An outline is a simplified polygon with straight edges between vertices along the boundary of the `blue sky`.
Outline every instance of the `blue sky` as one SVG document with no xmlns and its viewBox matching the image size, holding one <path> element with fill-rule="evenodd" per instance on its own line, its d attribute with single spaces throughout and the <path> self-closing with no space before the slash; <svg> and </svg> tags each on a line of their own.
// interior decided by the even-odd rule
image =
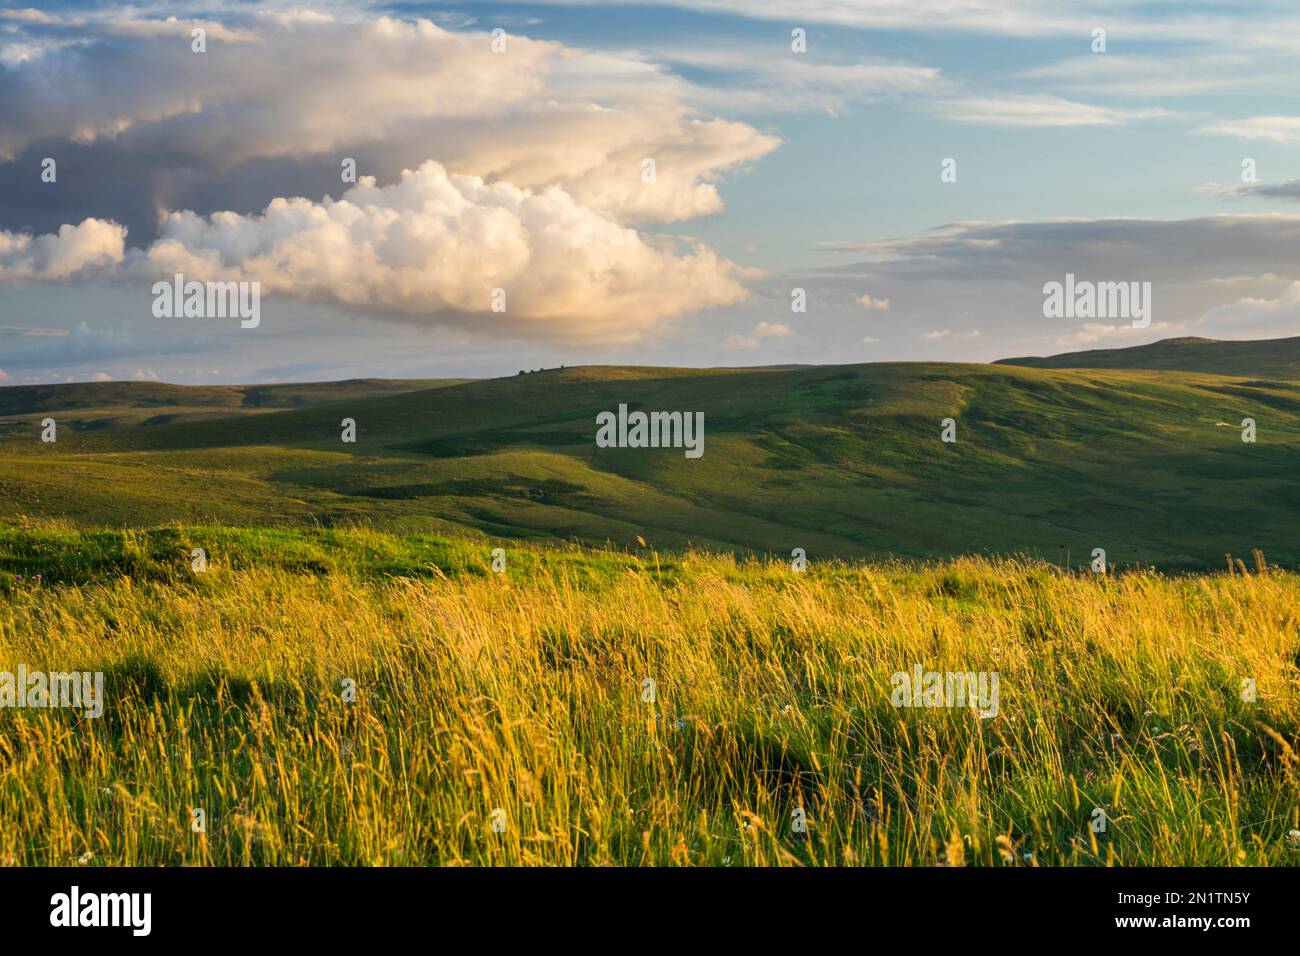
<svg viewBox="0 0 1300 956">
<path fill-rule="evenodd" d="M 100 378 L 214 382 L 500 374 L 563 363 L 726 365 L 926 359 L 969 361 L 1136 344 L 1176 335 L 1248 338 L 1294 335 L 1300 317 L 1298 12 L 1284 4 L 846 0 L 787 3 L 711 0 L 693 4 L 273 4 L 0 6 L 0 177 L 0 383 L 9 384 Z M 264 297 L 257 329 L 218 319 L 159 319 L 150 312 L 152 282 L 181 269 L 197 280 L 259 281 Z M 1042 286 L 1069 273 L 1100 282 L 1152 282 L 1152 323 L 1144 329 L 1118 317 L 1045 319 Z M 342 183 L 338 161 L 351 156 L 370 183 Z M 488 310 L 490 289 L 510 293 L 505 314 Z M 791 312 L 792 289 L 806 290 L 808 311 Z M 57 181 L 41 182 L 43 159 L 57 160 Z M 806 30 L 807 52 L 791 51 L 793 28 Z M 956 160 L 956 182 L 940 181 L 943 159 Z M 190 49 L 194 27 L 206 30 L 207 50 Z M 506 30 L 506 49 L 490 51 L 492 29 Z M 646 157 L 656 159 L 655 182 L 639 178 Z M 1243 182 L 1242 161 L 1253 160 L 1258 181 Z M 1094 52 L 1093 29 L 1105 29 L 1106 51 Z"/>
</svg>

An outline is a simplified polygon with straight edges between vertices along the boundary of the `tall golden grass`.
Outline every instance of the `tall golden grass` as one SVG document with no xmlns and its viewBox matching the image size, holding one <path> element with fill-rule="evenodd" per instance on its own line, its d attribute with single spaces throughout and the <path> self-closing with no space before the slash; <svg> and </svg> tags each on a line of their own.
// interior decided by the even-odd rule
<svg viewBox="0 0 1300 956">
<path fill-rule="evenodd" d="M 821 564 L 800 575 L 786 565 L 691 553 L 672 558 L 673 575 L 636 560 L 596 582 L 569 568 L 417 578 L 221 567 L 187 581 L 114 579 L 13 589 L 0 605 L 0 669 L 104 670 L 106 711 L 97 721 L 66 710 L 0 710 L 0 861 L 12 865 L 441 865 L 1262 865 L 1299 863 L 1300 577 L 1275 570 L 1176 578 L 1141 572 L 1112 577 L 1067 573 L 1035 561 L 966 559 L 928 566 Z M 891 675 L 919 664 L 928 670 L 999 672 L 1000 711 L 985 720 L 968 708 L 897 709 L 890 703 Z M 803 834 L 791 826 L 799 807 L 809 825 Z M 192 827 L 196 807 L 207 817 L 202 833 Z"/>
</svg>

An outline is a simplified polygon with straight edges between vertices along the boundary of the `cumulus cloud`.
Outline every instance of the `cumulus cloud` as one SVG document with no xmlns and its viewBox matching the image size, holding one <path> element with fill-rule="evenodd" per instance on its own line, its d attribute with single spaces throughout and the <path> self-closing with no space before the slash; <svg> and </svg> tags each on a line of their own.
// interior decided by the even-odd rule
<svg viewBox="0 0 1300 956">
<path fill-rule="evenodd" d="M 0 194 L 9 194 L 10 218 L 51 230 L 57 223 L 32 217 L 66 214 L 66 208 L 124 223 L 138 236 L 151 234 L 158 214 L 173 209 L 255 211 L 277 196 L 325 193 L 339 185 L 342 158 L 355 158 L 359 171 L 385 182 L 431 158 L 456 172 L 536 190 L 558 184 L 579 202 L 627 222 L 680 220 L 721 210 L 717 181 L 726 171 L 766 156 L 780 141 L 745 124 L 701 114 L 662 68 L 634 57 L 588 51 L 511 34 L 504 53 L 493 53 L 487 32 L 450 32 L 427 20 L 343 20 L 302 13 L 241 18 L 231 27 L 208 21 L 208 53 L 190 52 L 188 20 L 86 20 L 52 26 L 25 22 L 5 44 L 41 52 L 13 59 L 0 74 L 0 156 L 16 160 L 14 169 L 0 169 Z M 94 182 L 60 181 L 60 195 L 35 197 L 10 180 L 52 146 L 98 174 Z M 642 160 L 655 159 L 655 181 L 642 181 Z"/>
<path fill-rule="evenodd" d="M 864 308 L 870 311 L 884 311 L 889 309 L 890 303 L 889 299 L 885 298 L 874 297 L 868 293 L 864 293 L 856 298 L 856 302 Z"/>
<path fill-rule="evenodd" d="M 0 369 L 0 382 L 11 381 L 11 377 L 4 369 Z"/>
<path fill-rule="evenodd" d="M 745 123 L 706 114 L 685 98 L 692 88 L 637 55 L 590 51 L 511 33 L 504 53 L 494 52 L 488 32 L 451 32 L 426 19 L 340 18 L 307 10 L 244 12 L 233 9 L 216 19 L 137 19 L 133 13 L 69 18 L 16 17 L 0 39 L 0 158 L 0 222 L 34 223 L 29 232 L 0 232 L 0 282 L 79 280 L 87 275 L 146 278 L 181 272 L 199 280 L 259 280 L 264 293 L 339 305 L 357 313 L 571 344 L 604 345 L 632 342 L 675 315 L 744 299 L 743 272 L 702 245 L 641 236 L 635 224 L 686 219 L 720 211 L 719 178 L 775 150 L 780 140 Z M 51 151 L 60 156 L 58 189 L 32 190 L 28 169 Z M 190 29 L 207 29 L 208 52 L 191 52 Z M 506 312 L 490 310 L 495 287 L 506 290 Z M 355 160 L 357 183 L 343 182 L 344 159 Z"/>
<path fill-rule="evenodd" d="M 734 303 L 746 297 L 741 270 L 700 244 L 682 249 L 647 242 L 634 230 L 581 204 L 556 185 L 537 192 L 452 174 L 431 160 L 385 187 L 366 177 L 336 200 L 276 199 L 259 214 L 175 212 L 165 217 L 159 238 L 147 248 L 124 252 L 122 228 L 93 219 L 39 238 L 0 233 L 0 280 L 59 279 L 97 265 L 105 276 L 153 281 L 182 273 L 188 280 L 260 282 L 262 295 L 281 295 L 308 302 L 327 302 L 405 320 L 594 346 L 632 342 L 664 321 L 687 311 Z M 504 311 L 493 308 L 496 289 L 504 290 Z M 779 326 L 765 325 L 763 335 L 781 334 Z"/>
<path fill-rule="evenodd" d="M 63 224 L 56 233 L 38 236 L 0 231 L 0 282 L 30 280 L 61 280 L 70 278 L 83 270 L 104 268 L 122 262 L 125 245 L 125 231 L 117 224 L 91 218 L 78 225 Z"/>
<path fill-rule="evenodd" d="M 174 213 L 164 221 L 161 235 L 134 268 L 163 276 L 179 273 L 261 282 L 262 292 L 373 310 L 414 321 L 450 324 L 591 345 L 634 341 L 664 320 L 690 310 L 733 303 L 746 297 L 735 267 L 700 244 L 682 251 L 650 244 L 633 230 L 581 204 L 556 185 L 535 193 L 506 183 L 486 183 L 478 177 L 452 175 L 430 160 L 387 187 L 367 177 L 337 200 L 276 199 L 259 215 Z M 493 311 L 493 289 L 505 290 L 505 311 Z"/>
</svg>

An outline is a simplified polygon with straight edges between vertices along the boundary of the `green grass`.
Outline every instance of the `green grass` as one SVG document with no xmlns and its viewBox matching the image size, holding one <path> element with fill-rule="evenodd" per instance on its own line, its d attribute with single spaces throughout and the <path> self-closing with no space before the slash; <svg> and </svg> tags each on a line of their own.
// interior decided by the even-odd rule
<svg viewBox="0 0 1300 956">
<path fill-rule="evenodd" d="M 1132 368 L 1095 370 L 916 363 L 773 369 L 576 368 L 477 382 L 373 382 L 191 389 L 146 383 L 0 390 L 0 670 L 102 671 L 107 703 L 100 719 L 65 710 L 0 709 L 0 865 L 383 865 L 1295 865 L 1300 859 L 1300 547 L 1296 532 L 1300 383 L 1265 375 L 1265 353 L 1236 350 L 1230 376 L 1139 368 L 1153 353 L 1126 357 Z M 595 448 L 595 415 L 618 407 L 705 412 L 705 453 Z M 998 713 L 984 719 L 968 708 L 894 708 L 891 676 L 915 668 L 1000 675 Z M 1107 549 L 1110 574 L 1081 572 L 1095 546 Z M 59 422 L 57 443 L 38 441 L 42 417 Z M 1257 419 L 1258 443 L 1240 441 L 1241 418 Z M 938 440 L 944 417 L 957 419 L 957 444 Z M 357 421 L 357 443 L 338 440 L 343 417 Z M 794 547 L 807 549 L 809 571 L 791 570 Z M 807 834 L 791 829 L 796 809 L 811 821 Z M 506 572 L 493 572 L 493 549 L 504 548 Z M 1101 807 L 1108 829 L 1089 827 Z"/>
<path fill-rule="evenodd" d="M 0 670 L 103 671 L 107 706 L 97 720 L 68 710 L 0 710 L 0 864 L 33 865 L 1107 865 L 1295 865 L 1300 824 L 1300 575 L 1259 565 L 1211 575 L 1081 575 L 1033 560 L 968 558 L 932 564 L 814 561 L 809 568 L 713 553 L 508 546 L 506 573 L 492 573 L 487 542 L 353 529 L 174 527 L 112 532 L 30 521 L 0 528 Z M 986 720 L 966 708 L 894 708 L 890 675 L 913 668 L 999 673 L 1000 707 Z M 190 548 L 208 549 L 209 570 L 191 572 Z M 1106 832 L 1091 831 L 1096 807 L 1107 813 Z M 810 823 L 806 835 L 791 829 L 799 807 Z M 190 828 L 195 807 L 207 815 L 203 833 Z"/>
<path fill-rule="evenodd" d="M 1216 340 L 1194 337 L 1167 339 L 1141 346 L 1111 349 L 1096 349 L 1044 357 L 1029 357 L 1006 359 L 996 363 L 1058 369 L 1075 368 L 1167 370 L 1295 381 L 1300 379 L 1300 337 L 1266 340 Z"/>
<path fill-rule="evenodd" d="M 413 390 L 312 386 L 277 401 L 340 400 L 271 410 L 266 403 L 203 410 L 204 417 L 145 425 L 133 417 L 153 410 L 136 406 L 114 412 L 87 407 L 35 412 L 13 418 L 0 444 L 0 516 L 63 517 L 83 527 L 149 527 L 168 523 L 344 527 L 353 525 L 490 540 L 632 545 L 639 536 L 662 549 L 694 547 L 786 555 L 796 546 L 815 556 L 936 558 L 967 554 L 1031 554 L 1079 568 L 1099 546 L 1113 562 L 1189 570 L 1223 567 L 1224 556 L 1260 548 L 1277 564 L 1300 565 L 1300 541 L 1293 532 L 1300 468 L 1300 383 L 1179 372 L 1046 370 L 1002 365 L 890 363 L 839 367 L 715 370 L 587 367 Z M 688 461 L 679 450 L 596 449 L 595 415 L 623 403 L 646 410 L 702 411 L 705 415 L 705 457 Z M 62 424 L 57 444 L 39 443 L 39 419 L 49 414 Z M 957 420 L 957 443 L 939 441 L 941 418 Z M 357 420 L 357 443 L 340 442 L 340 421 Z M 157 399 L 199 407 L 175 385 Z M 1258 422 L 1256 444 L 1239 440 L 1245 416 Z M 112 395 L 120 404 L 131 388 L 122 384 Z"/>
</svg>

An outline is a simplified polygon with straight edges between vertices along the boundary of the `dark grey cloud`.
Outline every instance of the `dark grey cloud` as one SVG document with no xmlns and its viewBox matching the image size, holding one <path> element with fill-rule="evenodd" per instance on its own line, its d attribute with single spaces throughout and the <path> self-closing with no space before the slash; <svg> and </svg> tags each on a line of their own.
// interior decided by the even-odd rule
<svg viewBox="0 0 1300 956">
<path fill-rule="evenodd" d="M 1262 183 L 1246 184 L 1231 190 L 1228 195 L 1234 198 L 1257 198 L 1274 199 L 1288 201 L 1300 201 L 1300 179 L 1275 183 Z"/>
<path fill-rule="evenodd" d="M 858 260 L 765 281 L 762 295 L 774 305 L 787 300 L 791 286 L 806 287 L 809 300 L 807 323 L 817 322 L 821 328 L 846 329 L 897 348 L 911 342 L 911 354 L 992 359 L 1012 352 L 1041 354 L 1081 346 L 1135 344 L 1180 334 L 1232 337 L 1299 334 L 1290 284 L 1300 280 L 1300 215 L 1215 215 L 1180 220 L 1116 219 L 954 223 L 918 235 L 879 239 L 828 241 L 821 245 L 829 253 L 858 254 Z M 1152 325 L 1140 330 L 1124 319 L 1054 319 L 1043 316 L 1044 284 L 1062 280 L 1067 273 L 1087 282 L 1152 282 Z M 863 308 L 863 296 L 890 301 L 888 310 Z"/>
<path fill-rule="evenodd" d="M 211 349 L 211 342 L 204 337 L 190 333 L 159 335 L 156 328 L 146 328 L 143 322 L 96 325 L 81 320 L 69 330 L 57 330 L 60 334 L 50 334 L 50 329 L 26 330 L 18 334 L 0 335 L 4 367 L 11 373 L 16 370 L 92 364 L 147 355 L 155 357 L 202 353 Z"/>
<path fill-rule="evenodd" d="M 0 45 L 0 229 L 42 233 L 89 216 L 125 224 L 135 246 L 154 239 L 160 214 L 170 210 L 255 212 L 279 196 L 318 199 L 345 191 L 340 162 L 355 159 L 357 175 L 389 182 L 431 158 L 454 171 L 536 190 L 558 184 L 580 202 L 626 221 L 675 221 L 721 210 L 715 181 L 719 172 L 762 157 L 780 142 L 746 124 L 702 116 L 680 97 L 681 86 L 638 58 L 588 54 L 551 42 L 511 36 L 507 54 L 493 55 L 487 33 L 448 32 L 429 22 L 372 18 L 347 21 L 307 12 L 234 11 L 217 20 L 83 19 L 59 21 L 10 20 Z M 661 162 L 654 190 L 641 188 L 640 162 L 648 154 Z M 49 156 L 58 162 L 57 183 L 41 183 L 41 161 Z M 192 51 L 190 31 L 207 29 L 207 52 Z"/>
</svg>

